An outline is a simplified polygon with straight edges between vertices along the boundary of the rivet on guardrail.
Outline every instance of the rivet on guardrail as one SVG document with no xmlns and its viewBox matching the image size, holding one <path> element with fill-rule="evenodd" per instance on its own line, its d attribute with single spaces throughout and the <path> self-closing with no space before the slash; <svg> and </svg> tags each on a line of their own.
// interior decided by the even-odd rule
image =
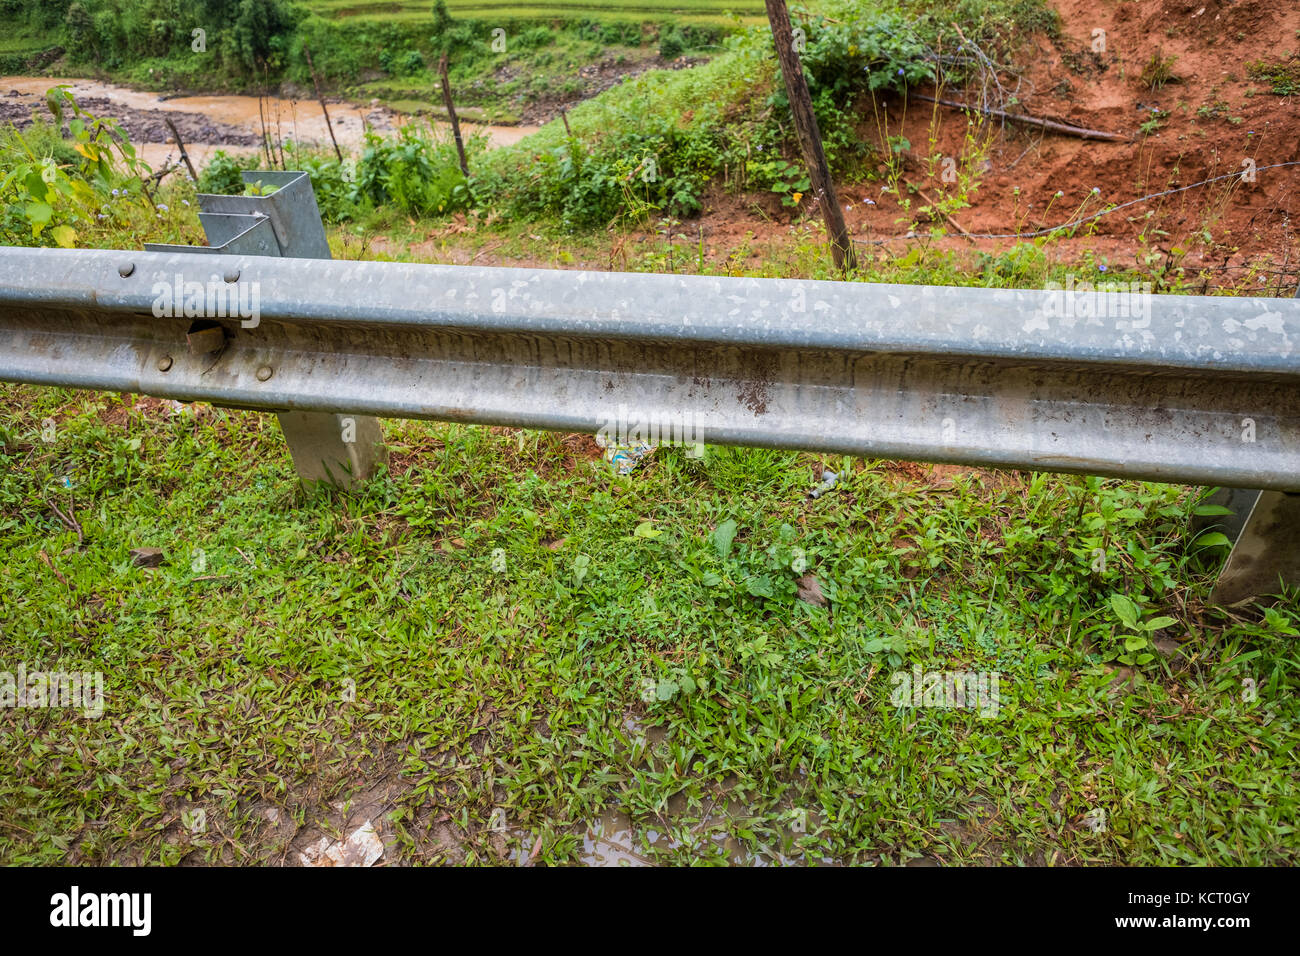
<svg viewBox="0 0 1300 956">
<path fill-rule="evenodd" d="M 133 262 L 125 261 L 119 264 L 118 270 L 121 277 L 126 278 L 133 274 L 135 267 Z"/>
<path fill-rule="evenodd" d="M 224 274 L 225 283 L 233 283 L 238 281 L 240 276 L 240 270 L 237 268 L 230 268 Z"/>
<path fill-rule="evenodd" d="M 157 367 L 159 371 L 166 372 L 172 367 L 173 361 L 172 357 L 168 355 L 164 355 L 158 360 Z"/>
<path fill-rule="evenodd" d="M 264 382 L 270 379 L 273 373 L 272 369 L 268 366 L 262 366 L 257 369 L 256 376 L 258 380 Z"/>
</svg>

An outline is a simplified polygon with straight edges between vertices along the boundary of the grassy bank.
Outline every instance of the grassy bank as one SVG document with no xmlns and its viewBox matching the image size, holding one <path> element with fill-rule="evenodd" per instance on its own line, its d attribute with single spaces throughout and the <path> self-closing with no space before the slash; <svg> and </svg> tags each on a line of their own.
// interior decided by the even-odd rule
<svg viewBox="0 0 1300 956">
<path fill-rule="evenodd" d="M 1203 609 L 1210 570 L 1185 543 L 1193 493 L 1174 486 L 980 472 L 938 476 L 881 462 L 711 447 L 702 460 L 663 450 L 644 471 L 616 479 L 577 438 L 497 429 L 386 422 L 395 465 L 356 496 L 303 496 L 272 418 L 250 413 L 4 385 L 0 421 L 0 603 L 5 609 L 3 669 L 102 671 L 107 705 L 100 720 L 54 709 L 5 712 L 0 747 L 8 772 L 0 783 L 0 858 L 7 862 L 274 862 L 352 817 L 333 803 L 364 807 L 390 843 L 389 862 L 520 859 L 559 864 L 583 859 L 585 833 L 602 818 L 628 820 L 639 856 L 690 863 L 778 859 L 897 863 L 921 856 L 955 862 L 1293 864 L 1296 602 L 1226 618 Z M 999 712 L 895 706 L 893 675 L 913 669 L 999 673 Z M 1113 670 L 1126 633 L 1110 602 L 1114 593 L 1169 619 L 1152 664 Z M 825 466 L 842 474 L 838 491 L 811 503 L 803 495 Z M 160 546 L 168 558 L 157 571 L 132 568 L 128 548 Z M 1092 571 L 1094 546 L 1110 554 L 1105 572 Z M 820 596 L 799 600 L 812 574 Z M 204 831 L 182 823 L 203 809 Z M 510 830 L 489 829 L 500 810 Z"/>
</svg>

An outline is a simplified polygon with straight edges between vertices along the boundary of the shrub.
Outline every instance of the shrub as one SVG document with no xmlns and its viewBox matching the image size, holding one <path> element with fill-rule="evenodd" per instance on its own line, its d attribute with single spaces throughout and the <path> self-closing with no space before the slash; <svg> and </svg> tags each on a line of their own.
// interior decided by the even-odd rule
<svg viewBox="0 0 1300 956">
<path fill-rule="evenodd" d="M 802 56 L 802 62 L 810 77 L 812 92 L 827 88 L 841 103 L 858 90 L 901 89 L 934 79 L 934 65 L 927 57 L 926 45 L 913 35 L 901 17 L 893 14 L 883 14 L 872 19 L 837 23 L 824 22 L 813 34 Z"/>
<path fill-rule="evenodd" d="M 410 215 L 440 215 L 468 207 L 470 202 L 469 183 L 459 167 L 459 160 L 454 144 L 448 135 L 420 129 L 413 122 L 401 128 L 395 139 L 384 139 L 373 133 L 367 134 L 365 149 L 357 171 L 357 199 L 379 205 L 390 204 Z M 481 153 L 485 142 L 482 136 L 473 136 L 467 143 L 467 154 Z"/>
<path fill-rule="evenodd" d="M 684 38 L 680 30 L 675 27 L 661 31 L 659 54 L 664 60 L 672 60 L 682 55 L 685 48 Z"/>
<path fill-rule="evenodd" d="M 144 208 L 142 176 L 149 171 L 136 157 L 134 149 L 115 121 L 95 118 L 79 107 L 66 87 L 55 87 L 46 96 L 55 120 L 53 124 L 36 123 L 24 133 L 11 126 L 0 131 L 0 242 L 13 245 L 74 247 L 92 233 L 118 227 Z M 66 117 L 71 140 L 64 142 L 59 131 Z"/>
<path fill-rule="evenodd" d="M 255 169 L 262 165 L 260 154 L 254 154 L 247 156 L 233 156 L 222 150 L 217 150 L 199 175 L 197 186 L 199 192 L 228 195 L 242 194 L 245 186 L 241 175 L 243 171 Z"/>
</svg>

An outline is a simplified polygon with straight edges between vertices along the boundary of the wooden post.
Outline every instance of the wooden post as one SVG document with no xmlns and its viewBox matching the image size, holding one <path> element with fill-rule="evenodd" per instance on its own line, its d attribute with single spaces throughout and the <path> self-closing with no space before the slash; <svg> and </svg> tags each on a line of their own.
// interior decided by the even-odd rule
<svg viewBox="0 0 1300 956">
<path fill-rule="evenodd" d="M 845 272 L 856 268 L 857 262 L 825 156 L 818 126 L 812 107 L 810 93 L 794 43 L 792 28 L 785 0 L 764 0 L 792 111 L 796 132 L 814 193 L 821 205 L 824 219 L 831 244 L 835 267 Z"/>
<path fill-rule="evenodd" d="M 469 171 L 457 115 L 454 108 L 448 74 L 448 57 L 445 50 L 441 55 L 439 66 L 441 85 L 445 107 L 449 115 L 456 147 L 458 152 L 461 168 L 464 175 L 469 177 Z"/>
<path fill-rule="evenodd" d="M 286 170 L 286 166 L 283 149 L 283 143 L 280 132 L 280 120 L 279 105 L 278 100 L 275 105 L 275 134 L 272 143 L 272 153 L 273 159 L 278 149 L 280 170 Z M 263 63 L 267 102 L 267 115 L 268 127 L 271 119 L 272 95 L 269 80 L 269 66 L 264 59 Z"/>
<path fill-rule="evenodd" d="M 267 125 L 263 110 L 263 93 L 259 91 L 258 97 L 259 113 L 259 118 L 262 134 L 262 142 L 263 152 L 267 161 L 267 169 L 274 169 L 274 162 L 271 157 L 271 151 L 269 134 L 267 129 Z"/>
<path fill-rule="evenodd" d="M 193 181 L 197 182 L 198 177 L 185 148 L 184 144 L 176 126 L 170 117 L 164 117 L 164 121 L 169 130 L 172 134 L 179 150 L 180 156 L 188 170 Z"/>
<path fill-rule="evenodd" d="M 566 137 L 571 139 L 573 135 L 570 126 L 567 116 L 567 110 L 561 105 L 560 111 L 566 133 Z"/>
<path fill-rule="evenodd" d="M 334 134 L 325 101 L 323 97 L 308 46 L 304 45 L 303 51 L 311 73 L 315 90 L 326 122 L 328 131 L 340 164 L 343 162 L 341 151 Z"/>
</svg>

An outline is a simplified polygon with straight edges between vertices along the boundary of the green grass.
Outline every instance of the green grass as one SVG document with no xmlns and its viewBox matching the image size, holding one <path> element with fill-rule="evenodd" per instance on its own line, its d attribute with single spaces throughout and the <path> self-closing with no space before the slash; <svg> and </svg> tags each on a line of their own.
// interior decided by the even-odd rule
<svg viewBox="0 0 1300 956">
<path fill-rule="evenodd" d="M 0 54 L 33 54 L 41 51 L 47 47 L 48 43 L 36 36 L 19 36 L 9 35 L 0 38 Z"/>
<path fill-rule="evenodd" d="M 386 832 L 388 862 L 495 862 L 528 856 L 540 837 L 539 863 L 583 860 L 587 827 L 614 812 L 633 822 L 639 855 L 662 862 L 793 859 L 896 863 L 923 855 L 952 863 L 1296 863 L 1296 599 L 1226 618 L 1203 605 L 1215 565 L 1187 542 L 1195 489 L 1121 481 L 974 472 L 940 480 L 881 462 L 760 450 L 708 449 L 702 461 L 664 448 L 643 471 L 618 479 L 578 440 L 539 432 L 386 421 L 394 465 L 354 495 L 302 492 L 273 418 L 240 410 L 178 411 L 103 395 L 0 385 L 1 670 L 102 670 L 107 712 L 98 720 L 55 709 L 6 711 L 0 724 L 0 862 L 278 862 L 294 842 L 338 829 L 337 800 L 362 807 Z M 892 705 L 892 675 L 918 664 L 928 670 L 995 671 L 1001 676 L 1000 714 Z M 1123 636 L 1108 599 L 1115 593 L 1176 621 L 1164 633 L 1183 648 L 1132 674 L 1108 665 Z M 1021 284 L 1043 261 L 1037 252 L 950 277 L 974 284 Z M 871 278 L 943 280 L 944 259 L 904 259 Z M 129 548 L 160 546 L 168 561 L 155 571 L 131 567 Z M 839 488 L 816 502 L 804 498 L 825 466 L 843 474 Z M 816 575 L 829 608 L 796 599 L 798 574 Z M 190 833 L 181 814 L 203 808 L 207 831 Z M 501 836 L 488 829 L 498 808 L 511 828 Z M 1109 555 L 1104 572 L 1090 568 L 1096 546 Z M 632 267 L 665 269 L 661 251 Z"/>
</svg>

